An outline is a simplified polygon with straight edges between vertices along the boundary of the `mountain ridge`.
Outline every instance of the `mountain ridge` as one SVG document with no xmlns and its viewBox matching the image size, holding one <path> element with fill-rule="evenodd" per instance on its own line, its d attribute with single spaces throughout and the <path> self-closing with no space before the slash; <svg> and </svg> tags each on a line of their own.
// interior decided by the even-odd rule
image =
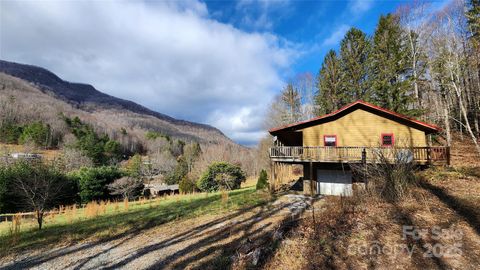
<svg viewBox="0 0 480 270">
<path fill-rule="evenodd" d="M 220 130 L 210 125 L 184 120 L 177 119 L 170 116 L 147 108 L 134 102 L 109 95 L 98 90 L 93 86 L 89 84 L 70 82 L 62 79 L 54 73 L 44 68 L 32 65 L 0 60 L 0 72 L 22 80 L 28 83 L 43 93 L 49 95 L 53 95 L 53 98 L 63 101 L 83 111 L 90 112 L 97 110 L 117 110 L 135 113 L 135 114 L 153 117 L 166 123 L 163 127 L 157 123 L 157 127 L 161 130 L 175 128 L 172 132 L 172 135 L 176 134 L 179 130 L 188 130 L 182 133 L 187 137 L 191 137 L 197 135 L 192 129 L 202 131 L 199 133 L 214 133 L 216 137 L 225 137 L 221 141 L 227 141 L 236 144 Z M 196 136 L 205 141 L 210 141 L 210 137 L 204 134 Z"/>
<path fill-rule="evenodd" d="M 33 84 L 44 92 L 48 92 L 53 93 L 56 97 L 72 104 L 81 106 L 86 104 L 91 103 L 112 108 L 122 108 L 137 113 L 150 115 L 155 117 L 175 124 L 184 125 L 191 125 L 208 129 L 214 130 L 225 136 L 219 129 L 209 125 L 185 120 L 177 119 L 168 115 L 152 110 L 132 101 L 119 98 L 102 92 L 89 84 L 72 82 L 66 81 L 62 79 L 54 73 L 45 68 L 32 65 L 0 60 L 0 72 L 25 80 Z"/>
</svg>

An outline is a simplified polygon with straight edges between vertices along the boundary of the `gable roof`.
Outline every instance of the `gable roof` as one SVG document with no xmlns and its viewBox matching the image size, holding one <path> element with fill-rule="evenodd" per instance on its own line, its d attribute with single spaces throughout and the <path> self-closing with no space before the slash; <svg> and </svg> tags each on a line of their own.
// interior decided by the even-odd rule
<svg viewBox="0 0 480 270">
<path fill-rule="evenodd" d="M 369 103 L 364 101 L 359 100 L 350 104 L 345 106 L 338 110 L 328 114 L 292 124 L 270 129 L 269 132 L 270 134 L 274 135 L 281 131 L 293 131 L 316 125 L 321 124 L 328 122 L 333 121 L 357 109 L 362 109 L 405 125 L 411 126 L 418 129 L 426 132 L 427 134 L 439 132 L 442 129 L 437 126 L 420 121 L 406 116 L 380 107 Z"/>
</svg>

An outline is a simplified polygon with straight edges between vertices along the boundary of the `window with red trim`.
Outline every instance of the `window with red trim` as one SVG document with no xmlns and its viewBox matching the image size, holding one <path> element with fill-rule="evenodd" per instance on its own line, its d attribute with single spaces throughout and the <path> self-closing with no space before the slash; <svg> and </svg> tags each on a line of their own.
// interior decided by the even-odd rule
<svg viewBox="0 0 480 270">
<path fill-rule="evenodd" d="M 394 134 L 392 133 L 385 133 L 381 135 L 381 138 L 382 146 L 393 146 L 394 144 Z"/>
<path fill-rule="evenodd" d="M 333 147 L 337 146 L 337 136 L 335 135 L 324 135 L 324 146 L 335 146 Z"/>
</svg>

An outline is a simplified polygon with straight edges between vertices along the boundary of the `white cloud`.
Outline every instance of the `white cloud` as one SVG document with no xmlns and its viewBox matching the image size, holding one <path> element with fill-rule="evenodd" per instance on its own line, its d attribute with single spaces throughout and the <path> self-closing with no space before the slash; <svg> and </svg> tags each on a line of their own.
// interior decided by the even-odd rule
<svg viewBox="0 0 480 270">
<path fill-rule="evenodd" d="M 345 24 L 342 24 L 336 28 L 328 38 L 326 38 L 322 44 L 324 46 L 330 46 L 337 45 L 343 38 L 346 33 L 350 28 L 350 26 Z"/>
<path fill-rule="evenodd" d="M 250 29 L 261 30 L 259 31 L 271 30 L 274 26 L 276 22 L 281 16 L 286 14 L 291 4 L 291 0 L 273 0 L 269 1 L 261 0 L 238 0 L 235 7 L 237 13 L 240 14 L 240 18 L 231 18 L 234 20 L 238 19 L 238 24 Z M 277 12 L 281 9 L 281 13 Z"/>
<path fill-rule="evenodd" d="M 273 95 L 282 85 L 280 73 L 288 67 L 296 53 L 288 44 L 272 34 L 246 33 L 226 24 L 210 19 L 205 3 L 192 0 L 173 2 L 116 2 L 94 1 L 51 2 L 41 1 L 1 2 L 0 55 L 2 59 L 42 66 L 51 70 L 67 80 L 92 84 L 99 90 L 118 97 L 132 100 L 157 111 L 181 118 L 215 125 L 232 138 L 246 144 L 253 144 L 262 130 L 262 117 Z"/>
<path fill-rule="evenodd" d="M 374 3 L 373 0 L 354 0 L 350 2 L 350 12 L 351 12 L 356 15 L 358 15 L 367 11 L 372 7 Z"/>
</svg>

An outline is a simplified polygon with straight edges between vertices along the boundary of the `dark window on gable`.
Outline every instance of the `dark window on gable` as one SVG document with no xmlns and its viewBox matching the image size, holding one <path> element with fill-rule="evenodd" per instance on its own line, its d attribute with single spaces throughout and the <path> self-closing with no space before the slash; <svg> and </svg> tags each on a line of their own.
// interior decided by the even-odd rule
<svg viewBox="0 0 480 270">
<path fill-rule="evenodd" d="M 394 138 L 393 134 L 382 134 L 381 139 L 382 137 L 382 146 L 393 146 L 394 142 Z"/>
<path fill-rule="evenodd" d="M 324 135 L 324 146 L 337 146 L 337 139 L 336 135 Z"/>
</svg>

